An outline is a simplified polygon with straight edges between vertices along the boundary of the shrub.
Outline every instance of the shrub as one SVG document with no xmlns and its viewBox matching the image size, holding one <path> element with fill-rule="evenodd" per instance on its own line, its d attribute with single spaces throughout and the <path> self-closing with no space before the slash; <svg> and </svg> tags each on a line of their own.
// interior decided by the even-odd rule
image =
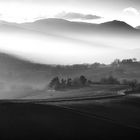
<svg viewBox="0 0 140 140">
<path fill-rule="evenodd" d="M 117 78 L 112 77 L 114 76 L 110 76 L 106 78 L 102 78 L 100 81 L 100 83 L 105 84 L 120 84 L 120 83 L 117 79 Z"/>
</svg>

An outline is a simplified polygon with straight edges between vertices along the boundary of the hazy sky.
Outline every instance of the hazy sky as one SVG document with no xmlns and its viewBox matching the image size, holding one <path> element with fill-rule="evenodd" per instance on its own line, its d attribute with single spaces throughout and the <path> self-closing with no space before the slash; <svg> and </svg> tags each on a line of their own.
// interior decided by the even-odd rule
<svg viewBox="0 0 140 140">
<path fill-rule="evenodd" d="M 96 14 L 97 16 L 101 16 L 106 18 L 109 19 L 114 19 L 123 20 L 134 26 L 140 25 L 140 1 L 138 0 L 0 0 L 0 18 L 5 20 L 19 22 L 31 21 L 37 18 L 53 17 L 56 14 L 63 11 L 70 12 L 76 12 L 84 14 Z"/>
<path fill-rule="evenodd" d="M 64 64 L 87 63 L 94 63 L 95 61 L 105 63 L 109 63 L 115 59 L 118 58 L 122 59 L 127 58 L 131 58 L 135 57 L 140 59 L 139 55 L 140 51 L 139 45 L 140 43 L 139 38 L 136 39 L 135 37 L 127 40 L 121 39 L 116 40 L 116 38 L 107 40 L 103 37 L 102 39 L 91 36 L 89 41 L 85 36 L 81 39 L 79 34 L 69 36 L 71 32 L 68 32 L 67 40 L 65 36 L 59 39 L 59 36 L 41 35 L 39 35 L 39 32 L 33 32 L 29 34 L 28 32 L 24 33 L 24 31 L 20 30 L 16 33 L 16 29 L 10 29 L 14 27 L 9 27 L 9 32 L 7 27 L 0 26 L 0 43 L 0 50 L 25 57 L 32 60 L 45 63 L 58 64 Z M 93 22 L 102 22 L 110 20 L 122 20 L 134 26 L 140 25 L 140 0 L 0 0 L 0 19 L 11 22 L 22 22 L 33 21 L 42 18 L 51 18 L 57 15 L 62 15 L 59 13 L 65 13 L 69 15 L 63 17 L 72 16 L 77 17 L 86 22 L 85 18 L 91 18 L 90 21 Z M 59 31 L 60 37 L 63 33 L 63 31 Z M 46 30 L 46 24 L 44 28 Z M 76 15 L 73 14 L 76 13 Z"/>
</svg>

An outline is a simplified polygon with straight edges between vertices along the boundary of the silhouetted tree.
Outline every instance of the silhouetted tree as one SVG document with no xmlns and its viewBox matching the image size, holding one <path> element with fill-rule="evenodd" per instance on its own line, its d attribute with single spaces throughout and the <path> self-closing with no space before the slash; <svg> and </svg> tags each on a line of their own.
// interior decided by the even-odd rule
<svg viewBox="0 0 140 140">
<path fill-rule="evenodd" d="M 50 88 L 57 89 L 60 87 L 60 81 L 58 77 L 56 77 L 52 79 L 49 85 Z"/>
<path fill-rule="evenodd" d="M 134 61 L 132 62 L 137 62 L 137 59 L 135 58 L 131 59 Z"/>
<path fill-rule="evenodd" d="M 59 78 L 57 77 L 53 78 L 50 83 L 49 86 L 50 88 L 57 89 L 72 88 L 74 88 L 83 87 L 87 85 L 87 78 L 86 80 L 85 76 L 81 75 L 82 76 L 73 79 L 73 80 L 70 78 L 66 79 L 68 80 L 63 79 L 63 78 L 59 80 Z"/>
<path fill-rule="evenodd" d="M 119 59 L 115 59 L 111 64 L 113 66 L 118 67 L 121 61 Z"/>
<path fill-rule="evenodd" d="M 80 81 L 83 86 L 86 85 L 87 79 L 86 80 L 85 76 L 81 75 L 80 77 Z"/>
<path fill-rule="evenodd" d="M 133 59 L 124 59 L 120 62 L 123 64 L 131 64 L 137 62 L 137 59 L 135 58 L 131 58 Z"/>
<path fill-rule="evenodd" d="M 131 89 L 131 90 L 135 90 L 137 88 L 138 82 L 137 80 L 133 80 L 128 83 L 128 84 Z"/>
<path fill-rule="evenodd" d="M 61 82 L 60 84 L 61 88 L 65 88 L 66 86 L 66 79 L 65 81 L 62 77 Z"/>
<path fill-rule="evenodd" d="M 106 78 L 102 78 L 100 81 L 101 83 L 106 84 L 120 84 L 120 83 L 117 79 L 117 78 L 112 77 L 114 76 L 110 76 Z"/>
<path fill-rule="evenodd" d="M 73 79 L 69 78 L 67 80 L 67 87 L 71 87 L 72 85 L 72 80 Z"/>
</svg>

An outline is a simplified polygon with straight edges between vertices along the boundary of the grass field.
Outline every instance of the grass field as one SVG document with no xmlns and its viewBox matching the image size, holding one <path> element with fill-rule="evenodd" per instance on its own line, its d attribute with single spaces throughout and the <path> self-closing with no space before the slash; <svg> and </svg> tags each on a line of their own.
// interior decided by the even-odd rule
<svg viewBox="0 0 140 140">
<path fill-rule="evenodd" d="M 136 126 L 129 125 L 129 121 L 136 121 L 131 118 L 133 116 L 137 117 L 137 122 L 140 117 L 140 112 L 138 115 L 138 108 L 132 109 L 122 106 L 117 106 L 111 103 L 110 102 L 109 108 L 107 104 L 103 105 L 95 104 L 94 100 L 87 103 L 86 104 L 81 102 L 80 104 L 75 103 L 69 104 L 64 103 L 60 105 L 59 103 L 53 104 L 36 103 L 32 100 L 31 102 L 25 103 L 9 102 L 11 101 L 4 102 L 0 102 L 0 131 L 1 133 L 0 138 L 3 139 L 14 139 L 12 138 L 25 139 L 30 138 L 39 139 L 43 138 L 52 140 L 53 139 L 57 139 L 55 140 L 62 139 L 89 139 L 98 137 L 107 138 L 111 138 L 109 137 L 115 138 L 116 136 L 123 137 L 121 136 L 129 137 L 140 136 L 140 129 Z M 115 115 L 118 120 L 113 119 Z M 120 122 L 125 119 L 125 123 Z M 129 114 L 131 116 L 126 116 Z"/>
<path fill-rule="evenodd" d="M 91 100 L 66 102 L 62 102 L 50 103 L 56 105 L 76 110 L 92 115 L 97 115 L 95 116 L 106 118 L 111 120 L 117 123 L 122 124 L 126 126 L 129 126 L 140 129 L 140 98 L 139 96 L 128 95 L 118 98 L 110 98 Z"/>
<path fill-rule="evenodd" d="M 58 91 L 52 90 L 45 90 L 33 92 L 31 95 L 31 93 L 28 95 L 22 97 L 21 99 L 53 99 L 58 98 L 56 99 L 61 98 L 75 98 L 92 97 L 108 96 L 113 95 L 118 95 L 120 90 L 123 90 L 127 88 L 127 86 L 119 85 L 92 85 L 94 86 L 87 87 L 76 89 L 71 89 Z"/>
<path fill-rule="evenodd" d="M 83 138 L 85 139 L 98 137 L 107 138 L 113 137 L 114 139 L 116 136 L 123 137 L 121 136 L 129 137 L 140 136 L 140 98 L 131 95 L 119 95 L 120 91 L 125 89 L 128 87 L 117 85 L 93 85 L 95 86 L 78 89 L 69 90 L 61 91 L 53 91 L 51 96 L 47 96 L 48 92 L 43 92 L 38 96 L 38 92 L 31 96 L 25 98 L 13 100 L 0 100 L 0 131 L 1 133 L 0 138 L 9 138 L 7 139 L 16 138 L 24 138 L 22 139 L 31 138 L 38 139 L 42 138 L 49 139 L 79 139 Z M 79 101 L 74 99 L 79 98 Z"/>
</svg>

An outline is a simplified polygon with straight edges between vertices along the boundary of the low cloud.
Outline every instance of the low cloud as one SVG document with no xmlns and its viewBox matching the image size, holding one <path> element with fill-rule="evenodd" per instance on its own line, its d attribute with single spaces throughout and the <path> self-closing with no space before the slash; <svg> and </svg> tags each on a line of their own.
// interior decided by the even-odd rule
<svg viewBox="0 0 140 140">
<path fill-rule="evenodd" d="M 84 20 L 88 20 L 99 19 L 102 17 L 90 14 L 84 15 L 86 14 L 76 13 L 71 13 L 73 12 L 69 13 L 63 12 L 58 14 L 54 17 L 59 18 L 73 20 L 78 20 L 76 19 Z"/>
<path fill-rule="evenodd" d="M 125 13 L 127 13 L 131 15 L 139 15 L 140 14 L 138 10 L 132 7 L 127 7 L 129 8 L 126 8 L 122 11 Z"/>
</svg>

